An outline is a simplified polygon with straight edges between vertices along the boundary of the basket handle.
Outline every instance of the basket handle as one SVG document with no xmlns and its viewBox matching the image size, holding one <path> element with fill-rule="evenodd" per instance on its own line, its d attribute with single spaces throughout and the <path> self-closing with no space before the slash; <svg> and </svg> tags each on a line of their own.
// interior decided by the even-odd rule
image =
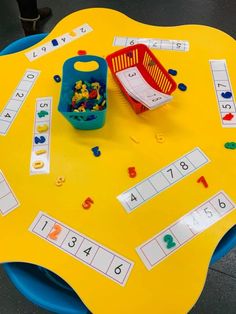
<svg viewBox="0 0 236 314">
<path fill-rule="evenodd" d="M 102 71 L 106 73 L 107 69 L 107 65 L 106 60 L 100 57 L 92 55 L 81 55 L 83 56 L 79 56 L 73 57 L 67 60 L 64 65 L 64 68 L 65 74 L 68 70 L 71 74 L 71 72 L 81 72 L 86 73 L 86 71 L 80 71 L 80 70 L 75 69 L 75 65 L 77 62 L 84 63 L 91 62 L 95 62 L 98 64 L 98 68 L 95 68 L 97 69 L 91 71 L 87 71 L 93 75 L 94 75 L 98 72 L 100 72 Z"/>
</svg>

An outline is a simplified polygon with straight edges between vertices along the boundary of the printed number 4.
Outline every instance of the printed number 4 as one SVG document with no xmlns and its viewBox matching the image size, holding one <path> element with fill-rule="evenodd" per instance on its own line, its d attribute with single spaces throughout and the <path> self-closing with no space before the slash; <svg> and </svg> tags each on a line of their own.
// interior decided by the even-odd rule
<svg viewBox="0 0 236 314">
<path fill-rule="evenodd" d="M 8 113 L 7 113 L 3 116 L 7 118 L 11 118 L 11 115 Z"/>
<path fill-rule="evenodd" d="M 133 193 L 131 193 L 131 203 L 133 201 L 137 201 L 137 199 Z"/>
<path fill-rule="evenodd" d="M 87 249 L 83 251 L 86 255 L 86 256 L 90 255 L 90 250 L 91 252 L 92 247 L 91 247 L 87 248 Z"/>
</svg>

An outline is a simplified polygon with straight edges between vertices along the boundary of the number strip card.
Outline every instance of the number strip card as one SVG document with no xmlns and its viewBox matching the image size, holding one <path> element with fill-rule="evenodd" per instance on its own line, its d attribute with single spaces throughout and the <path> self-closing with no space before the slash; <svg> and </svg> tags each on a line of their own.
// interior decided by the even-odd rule
<svg viewBox="0 0 236 314">
<path fill-rule="evenodd" d="M 149 177 L 128 190 L 121 194 L 117 197 L 118 199 L 126 210 L 129 213 L 150 199 L 154 197 L 158 194 L 171 186 L 190 174 L 197 170 L 204 165 L 209 162 L 208 158 L 199 148 L 195 148 L 195 149 L 188 153 Z"/>
<path fill-rule="evenodd" d="M 227 68 L 226 60 L 209 60 L 213 79 L 214 83 L 214 87 L 218 104 L 221 120 L 222 126 L 230 128 L 236 127 L 236 109 L 233 92 L 231 85 L 229 76 Z"/>
<path fill-rule="evenodd" d="M 126 69 L 116 72 L 116 74 L 123 86 L 129 95 L 135 99 L 140 102 L 146 107 L 151 110 L 156 108 L 165 103 L 172 100 L 172 96 L 162 93 L 158 91 L 148 84 L 136 66 L 134 67 L 130 67 Z"/>
<path fill-rule="evenodd" d="M 29 229 L 32 232 L 56 246 L 66 253 L 71 255 L 78 260 L 102 274 L 110 279 L 123 286 L 126 284 L 134 263 L 100 244 L 95 241 L 65 225 L 57 220 L 42 212 L 39 212 Z"/>
<path fill-rule="evenodd" d="M 171 225 L 137 248 L 135 249 L 145 265 L 149 270 L 151 269 L 196 236 L 218 221 L 223 217 L 235 209 L 235 205 L 223 191 L 221 191 L 208 200 L 194 209 Z"/>
<path fill-rule="evenodd" d="M 7 214 L 14 209 L 18 207 L 19 207 L 20 204 L 11 188 L 8 183 L 0 169 L 0 211 L 2 215 L 6 215 Z"/>
<path fill-rule="evenodd" d="M 39 46 L 38 47 L 27 52 L 25 54 L 29 61 L 33 61 L 57 49 L 62 47 L 67 44 L 87 34 L 94 30 L 86 23 L 74 29 L 73 30 L 72 32 L 64 34 L 54 39 Z"/>
<path fill-rule="evenodd" d="M 49 173 L 50 169 L 50 139 L 51 127 L 52 105 L 52 97 L 48 97 L 46 98 L 38 98 L 36 101 L 36 106 L 34 122 L 33 135 L 33 140 L 31 156 L 30 167 L 30 175 L 38 174 L 42 174 Z"/>
<path fill-rule="evenodd" d="M 165 50 L 184 51 L 188 51 L 190 46 L 188 41 L 182 40 L 165 40 L 149 38 L 143 38 L 117 37 L 118 36 L 114 37 L 113 46 L 130 46 L 141 43 L 146 45 L 150 48 L 154 49 Z"/>
<path fill-rule="evenodd" d="M 19 84 L 14 92 L 12 96 L 1 113 L 0 116 L 0 135 L 6 135 L 9 129 L 21 108 L 29 93 L 33 87 L 40 73 L 40 71 L 36 70 L 32 70 L 28 69 L 25 73 Z"/>
</svg>

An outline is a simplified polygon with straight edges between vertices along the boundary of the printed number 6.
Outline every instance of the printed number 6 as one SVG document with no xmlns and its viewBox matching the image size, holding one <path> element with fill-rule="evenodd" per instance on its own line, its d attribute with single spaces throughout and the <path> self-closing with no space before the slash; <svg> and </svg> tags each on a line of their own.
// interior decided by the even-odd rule
<svg viewBox="0 0 236 314">
<path fill-rule="evenodd" d="M 121 267 L 124 265 L 122 264 L 121 264 L 114 269 L 115 274 L 119 275 L 120 273 L 121 275 L 121 270 L 122 272 Z"/>
</svg>

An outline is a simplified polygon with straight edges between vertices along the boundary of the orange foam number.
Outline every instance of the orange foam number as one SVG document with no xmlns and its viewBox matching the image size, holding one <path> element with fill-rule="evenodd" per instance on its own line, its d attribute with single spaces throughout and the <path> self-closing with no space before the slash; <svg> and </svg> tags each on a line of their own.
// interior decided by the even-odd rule
<svg viewBox="0 0 236 314">
<path fill-rule="evenodd" d="M 82 203 L 83 208 L 86 209 L 88 209 L 92 206 L 90 205 L 94 203 L 92 199 L 89 197 Z"/>
<path fill-rule="evenodd" d="M 49 234 L 49 238 L 53 240 L 57 240 L 57 237 L 62 230 L 62 227 L 60 225 L 56 224 L 55 224 L 53 228 L 55 230 L 53 231 Z"/>
</svg>

